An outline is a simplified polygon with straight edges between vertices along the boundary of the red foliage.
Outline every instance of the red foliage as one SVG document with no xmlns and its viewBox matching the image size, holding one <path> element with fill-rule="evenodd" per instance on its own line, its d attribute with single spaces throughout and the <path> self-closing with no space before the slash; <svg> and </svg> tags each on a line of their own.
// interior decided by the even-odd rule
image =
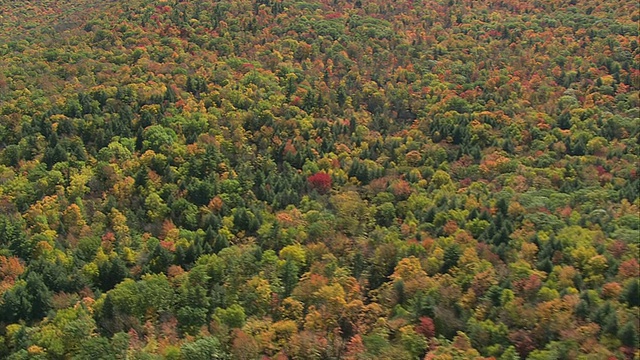
<svg viewBox="0 0 640 360">
<path fill-rule="evenodd" d="M 476 246 L 476 249 L 479 257 L 490 262 L 495 266 L 502 263 L 502 261 L 498 255 L 491 251 L 490 247 L 487 244 L 479 242 Z"/>
<path fill-rule="evenodd" d="M 173 9 L 169 6 L 157 6 L 156 8 L 158 9 L 160 13 L 165 14 L 171 11 Z"/>
<path fill-rule="evenodd" d="M 0 277 L 4 281 L 8 281 L 12 283 L 24 272 L 24 267 L 21 263 L 19 258 L 15 257 L 8 257 L 0 256 Z"/>
<path fill-rule="evenodd" d="M 177 265 L 172 265 L 168 268 L 167 273 L 168 277 L 170 278 L 174 278 L 179 276 L 185 273 L 184 269 L 181 266 Z"/>
<path fill-rule="evenodd" d="M 620 346 L 620 351 L 624 354 L 626 359 L 633 359 L 635 355 L 637 350 L 633 347 L 626 346 L 622 346 L 621 348 Z M 609 359 L 613 358 L 614 357 L 610 357 Z"/>
<path fill-rule="evenodd" d="M 115 235 L 114 233 L 109 231 L 110 232 L 105 233 L 102 237 L 102 241 L 104 242 L 108 242 L 110 243 L 115 241 L 116 240 Z"/>
<path fill-rule="evenodd" d="M 533 340 L 529 331 L 523 330 L 518 330 L 508 335 L 509 339 L 515 346 L 517 352 L 519 353 L 522 358 L 526 358 L 528 354 L 536 348 L 535 342 Z"/>
<path fill-rule="evenodd" d="M 608 249 L 614 257 L 618 259 L 628 251 L 628 247 L 627 244 L 620 240 L 617 240 L 613 242 L 608 246 Z"/>
<path fill-rule="evenodd" d="M 343 14 L 338 12 L 333 12 L 335 13 L 330 13 L 324 16 L 328 20 L 340 18 L 344 15 Z"/>
<path fill-rule="evenodd" d="M 283 154 L 288 155 L 286 154 L 295 155 L 297 154 L 297 151 L 291 140 L 287 140 L 287 142 L 283 150 Z"/>
<path fill-rule="evenodd" d="M 366 351 L 361 335 L 357 334 L 352 337 L 347 346 L 345 359 L 356 359 L 360 357 L 358 356 Z"/>
<path fill-rule="evenodd" d="M 173 241 L 169 241 L 163 240 L 164 241 L 160 241 L 160 246 L 172 252 L 176 251 L 175 250 L 175 244 Z"/>
<path fill-rule="evenodd" d="M 435 336 L 435 325 L 433 320 L 429 317 L 422 317 L 420 318 L 420 322 L 419 324 L 415 326 L 415 331 L 420 334 L 424 335 L 427 338 L 431 338 Z"/>
<path fill-rule="evenodd" d="M 236 357 L 240 359 L 244 359 L 254 357 L 254 359 L 260 350 L 259 346 L 254 337 L 247 334 L 239 329 L 235 329 L 233 333 L 234 337 L 232 344 L 231 351 Z"/>
<path fill-rule="evenodd" d="M 328 192 L 331 188 L 332 182 L 331 176 L 328 174 L 323 172 L 319 172 L 315 174 L 308 177 L 308 182 L 312 189 L 316 189 L 319 193 L 324 194 Z"/>
<path fill-rule="evenodd" d="M 388 177 L 384 177 L 376 179 L 375 179 L 370 182 L 369 187 L 374 194 L 376 194 L 380 192 L 386 191 L 387 187 L 388 187 L 389 181 Z"/>
<path fill-rule="evenodd" d="M 523 279 L 514 283 L 514 287 L 521 290 L 522 294 L 528 296 L 535 296 L 535 295 L 542 285 L 542 281 L 541 281 L 540 277 L 535 274 L 531 274 L 528 279 Z"/>
<path fill-rule="evenodd" d="M 115 235 L 114 233 L 109 231 L 101 237 L 101 247 L 107 252 L 111 251 L 113 249 L 113 245 L 116 240 Z"/>
<path fill-rule="evenodd" d="M 625 279 L 627 278 L 636 277 L 640 276 L 640 265 L 636 259 L 629 259 L 621 264 L 619 267 L 618 274 L 621 277 Z"/>
<path fill-rule="evenodd" d="M 164 240 L 169 233 L 173 230 L 177 228 L 176 227 L 171 219 L 168 219 L 163 222 L 161 232 L 159 236 L 159 239 Z"/>
<path fill-rule="evenodd" d="M 393 183 L 392 182 L 391 189 L 392 193 L 400 200 L 404 200 L 408 198 L 412 191 L 410 184 L 406 181 L 401 179 Z"/>
<path fill-rule="evenodd" d="M 443 230 L 447 235 L 452 235 L 458 230 L 458 226 L 456 222 L 452 220 L 448 220 L 446 224 L 444 225 Z"/>
<path fill-rule="evenodd" d="M 178 341 L 178 335 L 177 331 L 178 327 L 178 322 L 176 318 L 172 316 L 172 317 L 166 320 L 162 323 L 160 327 L 161 337 L 161 346 L 164 348 L 169 345 L 174 344 Z"/>
<path fill-rule="evenodd" d="M 622 291 L 622 287 L 620 283 L 614 282 L 609 282 L 611 283 L 604 284 L 602 287 L 602 297 L 606 299 L 614 299 L 618 297 L 621 293 Z"/>
<path fill-rule="evenodd" d="M 566 205 L 566 206 L 562 208 L 558 208 L 558 212 L 563 218 L 567 218 L 572 215 L 571 214 L 573 210 L 570 205 Z"/>
</svg>

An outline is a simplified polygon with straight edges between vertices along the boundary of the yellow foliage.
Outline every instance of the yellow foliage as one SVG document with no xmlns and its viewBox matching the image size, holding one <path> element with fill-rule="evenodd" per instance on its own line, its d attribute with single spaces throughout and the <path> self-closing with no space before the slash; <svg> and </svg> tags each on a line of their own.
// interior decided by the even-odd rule
<svg viewBox="0 0 640 360">
<path fill-rule="evenodd" d="M 279 257 L 284 260 L 289 260 L 293 261 L 296 265 L 300 266 L 304 266 L 306 263 L 306 250 L 302 245 L 298 244 L 292 244 L 294 245 L 289 245 L 283 248 L 280 252 Z"/>
<path fill-rule="evenodd" d="M 27 352 L 31 355 L 36 355 L 44 353 L 44 349 L 41 347 L 36 345 L 32 345 L 28 347 Z"/>
<path fill-rule="evenodd" d="M 90 279 L 95 280 L 98 278 L 99 274 L 99 270 L 97 264 L 93 262 L 89 263 L 88 263 L 83 266 L 82 271 L 83 275 Z"/>
</svg>

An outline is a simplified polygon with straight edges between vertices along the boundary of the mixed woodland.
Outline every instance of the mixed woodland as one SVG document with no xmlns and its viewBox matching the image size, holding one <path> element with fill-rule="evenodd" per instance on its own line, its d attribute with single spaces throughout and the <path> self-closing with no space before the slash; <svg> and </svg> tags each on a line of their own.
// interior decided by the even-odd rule
<svg viewBox="0 0 640 360">
<path fill-rule="evenodd" d="M 0 0 L 0 358 L 14 360 L 387 359 L 443 360 L 448 359 L 639 359 L 640 288 L 639 241 L 640 60 L 639 37 L 640 3 L 630 0 L 191 0 Z"/>
</svg>

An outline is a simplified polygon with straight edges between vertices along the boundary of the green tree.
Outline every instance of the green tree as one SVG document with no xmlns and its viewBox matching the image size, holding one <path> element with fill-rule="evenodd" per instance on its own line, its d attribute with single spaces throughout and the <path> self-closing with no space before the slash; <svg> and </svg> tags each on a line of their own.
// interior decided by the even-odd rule
<svg viewBox="0 0 640 360">
<path fill-rule="evenodd" d="M 219 308 L 215 309 L 215 315 L 218 320 L 223 324 L 231 328 L 241 328 L 246 320 L 245 310 L 238 304 L 234 304 L 229 307 L 225 309 Z"/>
<path fill-rule="evenodd" d="M 181 355 L 184 360 L 223 360 L 229 357 L 222 351 L 220 341 L 214 337 L 203 337 L 191 342 L 186 343 L 181 346 L 180 351 Z"/>
</svg>

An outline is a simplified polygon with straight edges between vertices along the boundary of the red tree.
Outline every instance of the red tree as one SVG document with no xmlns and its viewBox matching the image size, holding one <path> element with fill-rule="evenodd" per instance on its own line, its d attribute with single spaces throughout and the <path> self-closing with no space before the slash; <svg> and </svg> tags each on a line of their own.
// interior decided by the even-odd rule
<svg viewBox="0 0 640 360">
<path fill-rule="evenodd" d="M 309 176 L 307 180 L 312 189 L 316 189 L 319 193 L 324 194 L 328 192 L 331 188 L 332 181 L 330 175 L 323 172 L 319 172 L 315 174 L 310 176 Z"/>
<path fill-rule="evenodd" d="M 421 317 L 420 319 L 420 323 L 415 326 L 416 333 L 417 332 L 423 335 L 427 338 L 431 338 L 435 336 L 435 325 L 433 321 L 430 317 Z"/>
</svg>

